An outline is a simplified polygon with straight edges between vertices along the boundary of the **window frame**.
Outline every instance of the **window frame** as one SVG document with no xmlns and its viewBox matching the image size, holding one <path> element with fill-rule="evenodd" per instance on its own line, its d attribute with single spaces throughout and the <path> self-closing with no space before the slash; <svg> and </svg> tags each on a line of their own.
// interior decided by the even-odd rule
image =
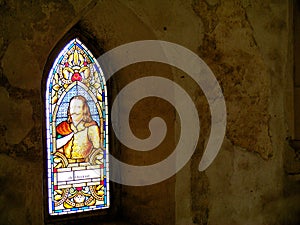
<svg viewBox="0 0 300 225">
<path fill-rule="evenodd" d="M 106 209 L 100 209 L 82 212 L 60 215 L 49 215 L 48 192 L 47 153 L 46 130 L 46 89 L 48 76 L 54 62 L 62 49 L 73 39 L 77 38 L 86 46 L 96 59 L 102 54 L 104 53 L 103 47 L 103 43 L 98 41 L 87 32 L 78 23 L 52 48 L 44 67 L 43 76 L 41 84 L 42 112 L 42 125 L 43 147 L 43 200 L 44 224 L 69 224 L 78 225 L 83 223 L 88 225 L 90 222 L 111 221 L 120 216 L 120 197 L 121 185 L 114 183 L 109 180 L 110 192 L 110 206 Z M 115 140 L 116 140 L 111 134 L 111 126 L 109 121 L 107 121 L 108 125 L 109 153 L 113 152 L 118 144 Z M 108 116 L 110 113 L 110 100 L 112 83 L 106 81 L 107 92 Z M 110 119 L 109 115 L 107 119 Z"/>
</svg>

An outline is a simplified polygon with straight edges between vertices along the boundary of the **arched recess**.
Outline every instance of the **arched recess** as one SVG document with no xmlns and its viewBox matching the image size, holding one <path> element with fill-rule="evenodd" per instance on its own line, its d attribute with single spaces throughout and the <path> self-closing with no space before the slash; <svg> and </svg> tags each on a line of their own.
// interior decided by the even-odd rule
<svg viewBox="0 0 300 225">
<path fill-rule="evenodd" d="M 116 198 L 110 194 L 112 189 L 109 180 L 109 156 L 108 109 L 108 93 L 104 75 L 96 59 L 103 51 L 97 41 L 83 33 L 81 29 L 74 29 L 62 39 L 51 52 L 45 67 L 42 85 L 42 90 L 44 117 L 43 125 L 44 147 L 44 206 L 45 223 L 56 221 L 71 220 L 79 222 L 83 218 L 89 217 L 89 219 L 102 217 L 106 218 L 115 215 L 117 206 L 111 207 L 111 200 Z"/>
</svg>

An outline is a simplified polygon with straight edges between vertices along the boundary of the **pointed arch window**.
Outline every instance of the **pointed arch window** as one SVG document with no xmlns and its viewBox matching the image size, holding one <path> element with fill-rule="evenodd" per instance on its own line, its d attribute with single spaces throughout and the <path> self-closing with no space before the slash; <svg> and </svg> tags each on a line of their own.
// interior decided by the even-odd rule
<svg viewBox="0 0 300 225">
<path fill-rule="evenodd" d="M 108 208 L 110 204 L 108 145 L 108 123 L 107 90 L 104 76 L 100 67 L 93 55 L 79 39 L 75 38 L 68 43 L 57 56 L 49 73 L 46 83 L 46 97 L 45 101 L 46 113 L 47 188 L 48 200 L 48 211 L 50 215 L 60 215 Z"/>
</svg>

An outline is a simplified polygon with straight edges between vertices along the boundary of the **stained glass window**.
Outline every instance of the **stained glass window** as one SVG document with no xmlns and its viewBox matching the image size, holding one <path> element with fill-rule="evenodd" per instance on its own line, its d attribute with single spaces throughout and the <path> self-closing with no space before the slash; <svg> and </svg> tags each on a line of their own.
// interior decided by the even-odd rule
<svg viewBox="0 0 300 225">
<path fill-rule="evenodd" d="M 101 68 L 89 50 L 77 39 L 73 39 L 61 51 L 54 62 L 47 79 L 46 96 L 46 122 L 47 156 L 48 200 L 49 215 L 57 215 L 74 213 L 99 209 L 104 209 L 109 207 L 109 173 L 108 150 L 108 126 L 107 93 L 105 80 Z"/>
</svg>

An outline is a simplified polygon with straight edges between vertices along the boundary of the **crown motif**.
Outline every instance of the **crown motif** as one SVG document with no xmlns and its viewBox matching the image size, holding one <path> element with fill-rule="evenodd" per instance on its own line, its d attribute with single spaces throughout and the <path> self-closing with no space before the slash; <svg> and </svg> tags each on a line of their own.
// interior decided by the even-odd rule
<svg viewBox="0 0 300 225">
<path fill-rule="evenodd" d="M 53 80 L 53 84 L 52 101 L 51 99 L 52 104 L 55 104 L 61 96 L 71 84 L 76 84 L 73 82 L 79 82 L 83 85 L 96 96 L 97 100 L 103 101 L 103 89 L 101 85 L 101 82 L 99 77 L 100 73 L 97 69 L 97 65 L 95 64 L 95 60 L 88 50 L 83 47 L 79 41 L 79 43 L 75 40 L 72 45 L 60 56 L 60 60 L 57 69 L 54 73 Z"/>
<path fill-rule="evenodd" d="M 64 64 L 64 68 L 62 69 L 63 81 L 65 83 L 69 83 L 77 81 L 82 81 L 88 79 L 90 75 L 90 69 L 87 61 L 85 57 L 76 49 L 75 49 L 68 57 L 65 63 Z"/>
</svg>

